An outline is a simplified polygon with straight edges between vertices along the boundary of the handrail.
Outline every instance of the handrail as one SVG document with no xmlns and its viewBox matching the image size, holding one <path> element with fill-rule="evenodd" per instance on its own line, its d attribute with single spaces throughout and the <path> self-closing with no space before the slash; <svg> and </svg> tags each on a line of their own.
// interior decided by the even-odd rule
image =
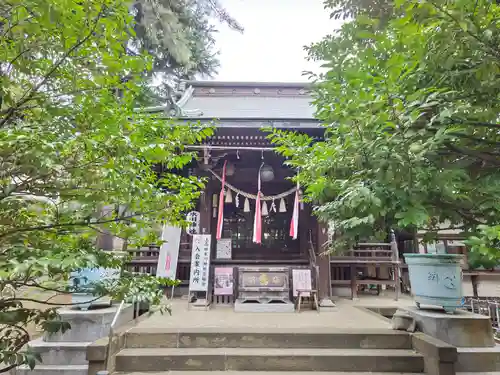
<svg viewBox="0 0 500 375">
<path fill-rule="evenodd" d="M 126 301 L 122 300 L 115 314 L 110 326 L 108 337 L 108 341 L 106 350 L 105 363 L 105 367 L 106 371 L 110 371 L 110 361 L 111 357 L 110 352 L 112 340 L 114 333 L 114 327 L 116 324 L 118 320 L 118 318 L 122 310 L 125 303 L 125 302 Z"/>
<path fill-rule="evenodd" d="M 122 300 L 116 312 L 110 327 L 112 329 L 115 325 L 117 321 L 119 315 L 124 305 L 125 300 Z"/>
</svg>

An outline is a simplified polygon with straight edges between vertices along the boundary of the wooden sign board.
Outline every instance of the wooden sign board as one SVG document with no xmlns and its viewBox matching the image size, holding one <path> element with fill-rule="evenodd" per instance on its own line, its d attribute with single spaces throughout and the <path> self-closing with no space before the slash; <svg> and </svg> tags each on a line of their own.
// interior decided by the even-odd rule
<svg viewBox="0 0 500 375">
<path fill-rule="evenodd" d="M 217 240 L 216 253 L 216 258 L 219 259 L 231 259 L 232 255 L 232 242 L 231 238 L 225 238 Z"/>
<path fill-rule="evenodd" d="M 295 298 L 298 294 L 298 290 L 312 291 L 311 273 L 311 269 L 292 269 L 292 275 L 293 295 Z M 300 294 L 305 297 L 309 297 L 311 293 L 305 293 Z"/>
<path fill-rule="evenodd" d="M 233 295 L 234 285 L 233 267 L 217 267 L 214 271 L 214 295 Z"/>
</svg>

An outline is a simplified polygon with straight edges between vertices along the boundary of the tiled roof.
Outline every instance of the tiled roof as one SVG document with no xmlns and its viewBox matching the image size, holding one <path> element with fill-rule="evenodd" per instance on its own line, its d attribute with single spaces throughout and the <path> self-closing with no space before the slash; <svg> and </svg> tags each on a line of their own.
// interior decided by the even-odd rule
<svg viewBox="0 0 500 375">
<path fill-rule="evenodd" d="M 182 103 L 182 111 L 186 117 L 224 119 L 224 118 L 239 119 L 303 119 L 310 120 L 314 119 L 314 107 L 310 104 L 311 98 L 307 90 L 309 85 L 302 83 L 272 83 L 199 81 L 200 82 L 186 82 L 192 93 L 188 100 Z"/>
</svg>

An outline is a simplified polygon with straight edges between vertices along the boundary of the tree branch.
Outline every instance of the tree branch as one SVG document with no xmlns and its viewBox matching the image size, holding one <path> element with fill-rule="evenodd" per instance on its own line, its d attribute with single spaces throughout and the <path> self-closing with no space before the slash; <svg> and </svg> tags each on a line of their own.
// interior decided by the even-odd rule
<svg viewBox="0 0 500 375">
<path fill-rule="evenodd" d="M 492 141 L 487 139 L 483 139 L 478 137 L 475 137 L 467 134 L 452 132 L 448 134 L 450 135 L 466 139 L 479 143 L 482 143 L 487 144 L 493 146 L 500 146 L 500 142 L 496 141 Z"/>
<path fill-rule="evenodd" d="M 102 15 L 103 9 L 102 6 L 100 11 L 96 17 L 94 25 L 88 34 L 69 49 L 51 68 L 45 75 L 43 79 L 33 88 L 30 90 L 26 91 L 16 104 L 10 107 L 7 113 L 4 118 L 0 122 L 0 128 L 4 126 L 7 122 L 20 107 L 32 99 L 35 94 L 49 79 L 55 72 L 66 60 L 70 55 L 87 41 L 94 33 L 97 27 L 99 21 Z"/>
<path fill-rule="evenodd" d="M 467 125 L 478 126 L 483 127 L 487 127 L 496 129 L 500 129 L 500 124 L 484 122 L 469 121 L 463 122 L 463 121 L 459 123 L 461 123 Z"/>
<path fill-rule="evenodd" d="M 451 150 L 460 154 L 465 155 L 479 159 L 489 163 L 491 163 L 497 166 L 500 166 L 500 158 L 496 157 L 493 155 L 481 152 L 476 151 L 471 149 L 464 149 L 454 145 L 449 142 L 446 142 L 443 144 Z"/>
<path fill-rule="evenodd" d="M 491 46 L 469 30 L 468 29 L 464 30 L 461 25 L 459 20 L 456 18 L 451 14 L 443 7 L 438 5 L 433 2 L 431 2 L 432 5 L 443 13 L 445 14 L 457 24 L 460 29 L 472 37 L 485 47 L 490 50 L 491 54 L 497 58 L 499 58 L 500 56 L 500 52 Z"/>
<path fill-rule="evenodd" d="M 91 300 L 85 301 L 86 302 L 65 303 L 55 303 L 49 302 L 49 301 L 52 297 L 44 301 L 28 298 L 20 297 L 22 298 L 16 298 L 4 299 L 3 302 L 15 301 L 26 302 L 30 302 L 47 305 L 54 306 L 74 306 L 83 304 L 92 303 L 105 296 L 98 296 Z"/>
<path fill-rule="evenodd" d="M 85 221 L 69 223 L 54 224 L 38 226 L 34 227 L 26 227 L 8 231 L 0 234 L 0 238 L 6 237 L 12 234 L 24 232 L 35 231 L 40 231 L 50 229 L 62 228 L 67 227 L 79 227 L 77 226 L 85 227 L 89 227 L 92 225 L 107 224 L 105 223 L 119 222 L 123 220 L 129 219 L 140 216 L 146 214 L 160 211 L 162 209 L 157 209 L 159 210 L 155 210 L 139 213 L 137 213 L 112 219 L 107 220 L 95 221 Z"/>
</svg>

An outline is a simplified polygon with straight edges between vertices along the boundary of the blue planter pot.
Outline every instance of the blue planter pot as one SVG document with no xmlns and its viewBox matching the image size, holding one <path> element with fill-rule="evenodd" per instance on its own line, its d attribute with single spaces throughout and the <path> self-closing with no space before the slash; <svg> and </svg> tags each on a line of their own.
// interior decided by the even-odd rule
<svg viewBox="0 0 500 375">
<path fill-rule="evenodd" d="M 453 312 L 461 306 L 462 296 L 462 274 L 461 265 L 462 255 L 446 254 L 405 254 L 404 257 L 408 266 L 411 289 L 417 306 L 425 305 L 443 308 L 447 312 Z"/>
<path fill-rule="evenodd" d="M 92 294 L 93 287 L 91 285 L 105 279 L 111 279 L 118 278 L 120 273 L 118 269 L 112 269 L 96 268 L 94 269 L 84 269 L 77 271 L 71 273 L 71 283 L 77 285 L 79 292 L 71 294 L 73 304 L 82 310 L 87 310 L 92 306 L 111 306 L 112 302 L 110 296 L 104 296 L 96 300 L 96 297 Z"/>
</svg>

